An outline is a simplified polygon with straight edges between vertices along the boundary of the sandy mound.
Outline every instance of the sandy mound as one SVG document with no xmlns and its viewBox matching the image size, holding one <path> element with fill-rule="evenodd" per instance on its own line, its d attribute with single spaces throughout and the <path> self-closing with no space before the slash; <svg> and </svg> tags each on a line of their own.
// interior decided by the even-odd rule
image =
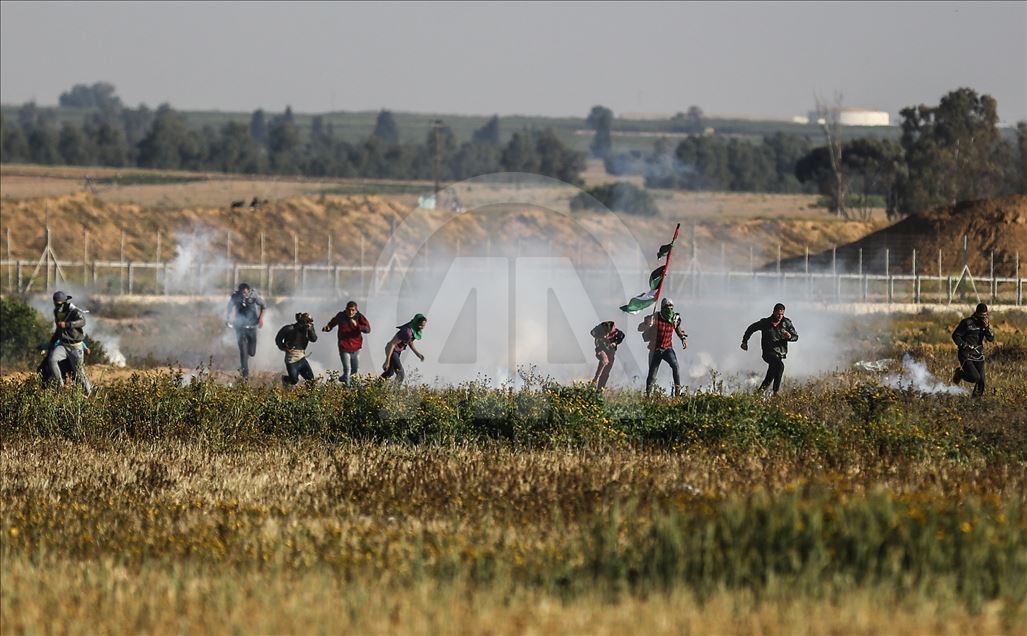
<svg viewBox="0 0 1027 636">
<path fill-rule="evenodd" d="M 889 227 L 837 248 L 838 270 L 857 271 L 862 250 L 863 271 L 870 273 L 884 273 L 887 249 L 890 272 L 894 274 L 912 273 L 914 248 L 916 252 L 916 269 L 919 274 L 937 275 L 938 271 L 938 256 L 941 249 L 943 275 L 961 272 L 964 256 L 963 247 L 966 236 L 966 263 L 975 276 L 988 276 L 993 252 L 996 276 L 1014 276 L 1017 254 L 1027 256 L 1027 195 L 1014 195 L 1005 197 L 966 202 L 929 211 L 909 217 Z M 831 268 L 832 254 L 829 249 L 809 257 L 811 268 Z M 804 258 L 794 258 L 783 262 L 783 268 L 800 271 L 804 266 Z"/>
<path fill-rule="evenodd" d="M 627 228 L 654 261 L 656 247 L 670 239 L 675 219 L 620 216 L 624 226 L 614 216 L 566 215 L 524 205 L 493 206 L 489 211 L 464 213 L 444 223 L 446 212 L 415 209 L 404 198 L 369 195 L 331 195 L 297 196 L 278 200 L 263 208 L 234 210 L 223 207 L 195 207 L 169 208 L 107 201 L 87 193 L 0 202 L 2 232 L 10 230 L 13 258 L 37 260 L 44 243 L 45 225 L 51 226 L 54 251 L 62 261 L 82 261 L 85 231 L 89 231 L 88 260 L 118 261 L 122 255 L 122 231 L 125 260 L 152 261 L 158 258 L 158 232 L 160 236 L 159 260 L 172 260 L 181 244 L 190 243 L 196 252 L 252 263 L 261 262 L 262 252 L 266 263 L 293 263 L 295 237 L 301 263 L 360 263 L 362 250 L 365 264 L 373 264 L 395 228 L 406 219 L 422 235 L 431 235 L 430 251 L 481 255 L 553 253 L 586 259 L 602 253 L 596 244 Z M 722 255 L 726 266 L 748 269 L 751 255 L 756 265 L 776 259 L 778 244 L 784 257 L 792 256 L 857 239 L 881 226 L 877 222 L 772 218 L 727 217 L 715 219 L 683 219 L 678 263 L 687 268 L 694 237 L 699 253 L 698 266 L 707 271 L 720 269 Z M 585 220 L 591 234 L 582 229 Z M 327 253 L 331 236 L 332 254 Z"/>
</svg>

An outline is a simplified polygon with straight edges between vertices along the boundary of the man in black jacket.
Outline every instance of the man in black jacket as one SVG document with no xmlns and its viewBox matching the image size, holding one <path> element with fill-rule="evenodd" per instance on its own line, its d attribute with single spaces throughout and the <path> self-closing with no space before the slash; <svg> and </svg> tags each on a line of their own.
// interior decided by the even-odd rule
<svg viewBox="0 0 1027 636">
<path fill-rule="evenodd" d="M 49 341 L 50 349 L 48 359 L 52 377 L 60 386 L 65 386 L 60 362 L 69 361 L 73 367 L 76 380 L 82 387 L 87 396 L 91 393 L 91 384 L 84 369 L 84 327 L 86 322 L 83 311 L 70 302 L 72 297 L 60 290 L 53 294 L 55 330 Z"/>
<path fill-rule="evenodd" d="M 952 380 L 955 385 L 964 380 L 975 384 L 973 392 L 973 397 L 979 397 L 983 395 L 985 388 L 985 341 L 992 342 L 996 339 L 990 327 L 988 308 L 985 303 L 979 303 L 973 315 L 962 320 L 952 334 L 952 338 L 958 348 L 959 367 L 955 369 Z"/>
<path fill-rule="evenodd" d="M 317 341 L 317 336 L 313 324 L 313 319 L 308 313 L 296 313 L 296 323 L 284 326 L 279 330 L 275 340 L 277 347 L 285 353 L 285 364 L 288 375 L 282 376 L 283 384 L 292 385 L 298 384 L 300 375 L 308 382 L 314 380 L 314 375 L 306 358 L 306 348 L 309 343 Z"/>
<path fill-rule="evenodd" d="M 256 355 L 257 329 L 262 328 L 266 305 L 263 299 L 246 283 L 241 283 L 236 291 L 232 293 L 226 308 L 225 322 L 235 330 L 240 357 L 240 369 L 243 377 L 249 377 L 248 359 Z"/>
<path fill-rule="evenodd" d="M 765 391 L 772 383 L 775 396 L 779 392 L 784 370 L 784 360 L 787 356 L 788 342 L 794 342 L 798 340 L 798 334 L 792 322 L 784 316 L 785 308 L 783 304 L 779 303 L 774 306 L 773 314 L 769 317 L 760 319 L 749 326 L 742 337 L 741 350 L 748 350 L 748 340 L 758 330 L 761 334 L 762 359 L 768 364 L 768 369 L 759 391 Z"/>
</svg>

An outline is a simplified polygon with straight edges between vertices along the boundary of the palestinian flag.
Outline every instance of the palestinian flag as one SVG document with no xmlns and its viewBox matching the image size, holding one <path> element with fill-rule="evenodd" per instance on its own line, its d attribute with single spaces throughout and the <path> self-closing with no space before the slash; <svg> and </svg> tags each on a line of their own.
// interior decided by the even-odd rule
<svg viewBox="0 0 1027 636">
<path fill-rule="evenodd" d="M 657 290 L 655 288 L 631 298 L 626 305 L 620 307 L 621 310 L 630 314 L 636 314 L 647 308 L 652 306 L 657 301 Z"/>
<path fill-rule="evenodd" d="M 655 290 L 659 288 L 664 276 L 666 266 L 664 265 L 659 267 L 650 274 L 649 282 L 650 290 Z"/>
<path fill-rule="evenodd" d="M 672 251 L 681 225 L 677 224 L 671 243 L 660 247 L 657 259 L 666 257 L 666 262 L 652 271 L 649 277 L 649 290 L 630 299 L 627 304 L 619 308 L 626 313 L 634 314 L 654 305 L 660 296 L 666 274 L 668 270 Z"/>
</svg>

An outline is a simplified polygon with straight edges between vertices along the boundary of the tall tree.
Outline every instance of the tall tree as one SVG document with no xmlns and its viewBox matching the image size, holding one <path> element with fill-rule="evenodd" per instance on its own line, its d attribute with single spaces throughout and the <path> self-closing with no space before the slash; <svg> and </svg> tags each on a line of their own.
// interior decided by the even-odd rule
<svg viewBox="0 0 1027 636">
<path fill-rule="evenodd" d="M 922 105 L 903 109 L 900 113 L 903 121 L 901 143 L 905 153 L 907 174 L 899 184 L 900 209 L 905 215 L 932 207 L 995 195 L 1003 192 L 1005 184 L 1004 169 L 1011 157 L 1011 148 L 1001 140 L 997 127 L 997 102 L 990 95 L 978 95 L 973 89 L 961 88 L 944 95 L 937 107 Z"/>
<path fill-rule="evenodd" d="M 499 119 L 497 115 L 494 115 L 480 128 L 475 131 L 472 136 L 472 142 L 479 144 L 498 146 L 500 142 L 500 134 Z"/>
<path fill-rule="evenodd" d="M 843 100 L 840 93 L 836 93 L 833 105 L 829 104 L 819 96 L 815 96 L 817 122 L 820 126 L 824 136 L 825 144 L 830 162 L 832 176 L 830 189 L 827 195 L 831 202 L 832 210 L 838 217 L 847 217 L 846 204 L 846 185 L 844 172 L 842 164 L 842 156 L 844 144 L 841 120 L 842 104 Z"/>
<path fill-rule="evenodd" d="M 81 128 L 65 121 L 61 129 L 58 142 L 59 151 L 64 163 L 71 165 L 91 165 L 95 160 L 88 140 Z"/>
<path fill-rule="evenodd" d="M 44 165 L 61 164 L 57 130 L 49 122 L 38 121 L 30 130 L 27 136 L 27 140 L 29 148 L 29 158 L 32 163 Z"/>
<path fill-rule="evenodd" d="M 593 130 L 597 130 L 600 121 L 604 119 L 612 120 L 613 116 L 613 112 L 609 108 L 599 105 L 593 106 L 586 118 L 585 122 L 587 127 Z"/>
<path fill-rule="evenodd" d="M 252 137 L 247 126 L 239 122 L 227 122 L 221 129 L 211 149 L 211 168 L 222 172 L 258 174 L 265 171 L 264 158 L 261 147 Z"/>
<path fill-rule="evenodd" d="M 501 161 L 503 169 L 508 172 L 515 172 L 536 173 L 539 168 L 539 157 L 528 131 L 514 133 L 502 152 Z"/>
<path fill-rule="evenodd" d="M 689 108 L 685 116 L 687 123 L 688 131 L 693 134 L 701 134 L 704 129 L 704 113 L 702 109 L 695 105 L 689 106 Z"/>
<path fill-rule="evenodd" d="M 270 163 L 272 171 L 278 174 L 296 174 L 299 170 L 300 160 L 299 151 L 301 146 L 298 128 L 284 116 L 275 119 L 269 130 L 268 150 Z"/>
<path fill-rule="evenodd" d="M 590 148 L 592 156 L 599 158 L 605 158 L 609 153 L 612 145 L 611 138 L 611 132 L 613 116 L 613 112 L 609 109 L 601 106 L 594 106 L 587 119 L 595 132 Z"/>
<path fill-rule="evenodd" d="M 843 166 L 850 178 L 850 182 L 859 184 L 859 215 L 864 219 L 869 219 L 871 212 L 870 195 L 880 195 L 886 199 L 886 212 L 890 218 L 897 214 L 897 199 L 895 191 L 896 181 L 900 173 L 903 158 L 901 146 L 891 141 L 880 139 L 855 139 L 847 144 L 843 152 Z"/>
<path fill-rule="evenodd" d="M 547 129 L 536 135 L 535 146 L 539 161 L 538 173 L 574 185 L 579 185 L 581 181 L 580 174 L 584 168 L 584 155 L 570 149 L 561 142 L 552 129 Z"/>
<path fill-rule="evenodd" d="M 6 118 L 0 117 L 0 131 L 2 138 L 0 141 L 0 160 L 6 163 L 22 162 L 28 160 L 28 145 L 24 134 L 20 126 L 15 122 L 11 122 Z"/>
<path fill-rule="evenodd" d="M 165 103 L 159 107 L 150 129 L 138 146 L 138 162 L 141 167 L 172 169 L 188 169 L 199 168 L 204 153 L 199 136 L 189 129 L 187 122 L 183 116 Z"/>
<path fill-rule="evenodd" d="M 98 82 L 91 85 L 77 84 L 68 91 L 62 93 L 59 97 L 59 103 L 60 107 L 72 108 L 95 109 L 111 115 L 116 115 L 124 108 L 121 100 L 116 94 L 116 88 L 109 82 Z"/>
<path fill-rule="evenodd" d="M 387 145 L 399 144 L 399 131 L 394 117 L 391 112 L 383 109 L 378 114 L 375 127 L 372 136 L 382 141 Z"/>
<path fill-rule="evenodd" d="M 261 144 L 267 144 L 268 138 L 268 129 L 265 112 L 261 109 L 257 109 L 251 115 L 249 127 L 249 132 L 255 141 Z"/>
</svg>

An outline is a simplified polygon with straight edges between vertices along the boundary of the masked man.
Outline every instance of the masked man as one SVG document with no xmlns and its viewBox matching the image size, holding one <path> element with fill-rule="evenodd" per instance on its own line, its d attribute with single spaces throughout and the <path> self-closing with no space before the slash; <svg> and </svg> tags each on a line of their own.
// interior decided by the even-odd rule
<svg viewBox="0 0 1027 636">
<path fill-rule="evenodd" d="M 983 395 L 985 388 L 985 342 L 994 342 L 995 336 L 991 329 L 988 308 L 985 303 L 979 303 L 973 315 L 962 320 L 952 334 L 952 338 L 958 348 L 958 356 L 959 366 L 955 369 L 952 380 L 955 385 L 964 380 L 975 384 L 972 396 L 979 397 Z"/>
<path fill-rule="evenodd" d="M 91 384 L 85 372 L 84 356 L 85 350 L 83 329 L 86 323 L 83 311 L 70 302 L 72 297 L 60 290 L 53 294 L 55 330 L 49 341 L 50 349 L 48 359 L 52 378 L 61 386 L 65 385 L 60 363 L 71 364 L 77 382 L 81 385 L 86 395 L 91 394 Z"/>
<path fill-rule="evenodd" d="M 672 395 L 676 396 L 680 394 L 681 384 L 677 357 L 673 347 L 673 336 L 677 334 L 683 349 L 687 348 L 687 336 L 681 326 L 681 316 L 674 311 L 674 302 L 668 298 L 664 298 L 661 302 L 661 310 L 654 316 L 650 316 L 640 327 L 643 331 L 643 338 L 649 342 L 649 366 L 646 384 L 646 396 L 650 395 L 660 364 L 665 361 L 671 367 L 673 382 L 673 388 Z"/>
</svg>

